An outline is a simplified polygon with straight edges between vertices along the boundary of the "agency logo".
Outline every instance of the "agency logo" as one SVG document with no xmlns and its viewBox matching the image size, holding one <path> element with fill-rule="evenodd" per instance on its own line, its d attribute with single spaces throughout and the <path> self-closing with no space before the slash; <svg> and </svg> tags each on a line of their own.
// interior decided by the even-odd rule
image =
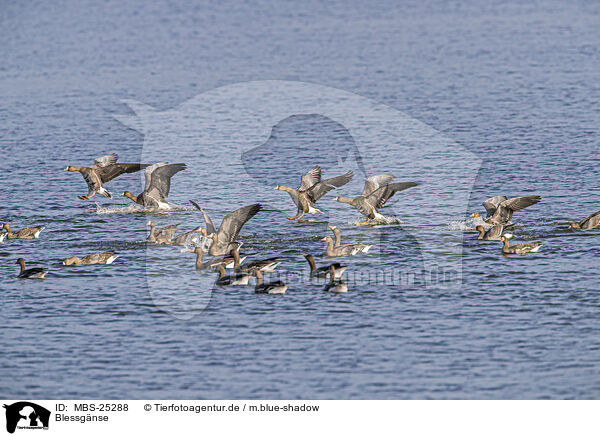
<svg viewBox="0 0 600 436">
<path fill-rule="evenodd" d="M 51 411 L 41 406 L 31 402 L 22 401 L 3 406 L 6 410 L 6 428 L 9 433 L 14 433 L 16 429 L 48 429 Z"/>
</svg>

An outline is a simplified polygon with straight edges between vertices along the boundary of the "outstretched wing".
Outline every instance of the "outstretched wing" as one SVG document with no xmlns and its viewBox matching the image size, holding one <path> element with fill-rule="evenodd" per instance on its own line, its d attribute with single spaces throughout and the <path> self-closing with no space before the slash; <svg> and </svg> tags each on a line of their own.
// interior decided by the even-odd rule
<svg viewBox="0 0 600 436">
<path fill-rule="evenodd" d="M 592 221 L 591 226 L 595 226 L 598 221 L 599 219 L 600 221 L 600 211 L 598 211 L 581 220 L 580 225 L 583 228 L 584 225 L 591 221 Z"/>
<path fill-rule="evenodd" d="M 520 197 L 516 197 L 503 201 L 499 204 L 498 208 L 505 208 L 509 209 L 513 211 L 518 211 L 537 203 L 541 200 L 541 196 L 524 196 Z"/>
<path fill-rule="evenodd" d="M 113 154 L 102 156 L 95 159 L 92 168 L 96 169 L 105 167 L 116 163 L 118 159 L 118 155 L 113 153 Z"/>
<path fill-rule="evenodd" d="M 257 203 L 240 208 L 232 212 L 225 216 L 217 233 L 219 244 L 222 244 L 234 242 L 244 224 L 261 210 L 262 206 L 261 204 Z"/>
<path fill-rule="evenodd" d="M 202 212 L 205 221 L 207 234 L 210 234 L 218 232 L 217 231 L 212 221 L 205 211 L 195 202 L 191 200 L 189 200 L 192 205 Z"/>
<path fill-rule="evenodd" d="M 495 196 L 483 202 L 483 205 L 486 210 L 487 216 L 486 218 L 488 218 L 494 214 L 499 204 L 508 199 L 507 198 L 506 196 Z"/>
<path fill-rule="evenodd" d="M 171 177 L 182 170 L 186 169 L 186 165 L 182 163 L 175 164 L 170 164 L 162 165 L 152 171 L 150 179 L 150 186 L 144 191 L 152 197 L 155 191 L 164 199 L 164 198 L 168 197 L 170 190 L 170 185 Z"/>
<path fill-rule="evenodd" d="M 96 171 L 101 179 L 102 183 L 106 183 L 122 174 L 127 173 L 132 173 L 138 171 L 145 168 L 149 166 L 148 164 L 126 163 L 117 163 L 101 168 Z"/>
<path fill-rule="evenodd" d="M 380 187 L 389 183 L 396 178 L 394 175 L 388 174 L 379 174 L 381 175 L 376 175 L 368 177 L 365 181 L 364 189 L 361 195 L 367 196 L 376 190 Z"/>
<path fill-rule="evenodd" d="M 349 171 L 343 175 L 323 180 L 317 183 L 310 188 L 306 191 L 309 198 L 313 203 L 315 202 L 331 190 L 344 185 L 349 182 L 352 178 L 354 174 L 352 171 Z"/>
<path fill-rule="evenodd" d="M 163 237 L 167 240 L 171 240 L 177 230 L 178 226 L 179 225 L 168 225 L 158 230 L 158 231 L 156 235 L 157 240 L 159 237 L 163 238 Z"/>
<path fill-rule="evenodd" d="M 421 184 L 420 182 L 400 182 L 384 185 L 379 188 L 366 197 L 366 201 L 371 205 L 376 208 L 382 208 L 385 204 L 395 193 Z"/>
<path fill-rule="evenodd" d="M 307 189 L 311 187 L 317 183 L 321 180 L 321 169 L 319 165 L 317 165 L 305 174 L 301 176 L 301 184 L 298 190 L 302 191 Z"/>
</svg>

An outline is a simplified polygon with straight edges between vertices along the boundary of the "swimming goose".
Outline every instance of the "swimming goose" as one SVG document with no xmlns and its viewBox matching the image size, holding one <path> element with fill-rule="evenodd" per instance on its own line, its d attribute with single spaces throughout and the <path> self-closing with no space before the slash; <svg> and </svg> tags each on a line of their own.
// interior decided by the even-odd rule
<svg viewBox="0 0 600 436">
<path fill-rule="evenodd" d="M 156 231 L 155 228 L 155 223 L 152 221 L 148 221 L 147 226 L 151 228 L 149 236 L 147 238 L 148 241 L 154 242 L 157 244 L 164 244 L 169 245 L 172 243 L 172 239 L 176 231 L 177 231 L 178 225 L 168 225 L 161 228 Z"/>
<path fill-rule="evenodd" d="M 134 202 L 143 206 L 156 207 L 162 209 L 170 207 L 166 201 L 170 191 L 171 178 L 177 173 L 187 168 L 184 163 L 170 164 L 163 162 L 148 166 L 145 170 L 145 186 L 143 192 L 136 197 L 131 192 L 126 191 L 119 195 L 128 198 Z"/>
<path fill-rule="evenodd" d="M 328 226 L 329 230 L 330 228 L 334 234 L 335 237 L 335 241 L 334 245 L 335 247 L 339 247 L 341 244 L 341 233 L 340 229 L 336 226 Z"/>
<path fill-rule="evenodd" d="M 20 278 L 31 279 L 41 279 L 45 278 L 45 277 L 48 272 L 46 269 L 37 267 L 35 268 L 26 269 L 25 262 L 23 258 L 19 258 L 15 263 L 20 265 L 20 274 L 16 277 Z"/>
<path fill-rule="evenodd" d="M 334 265 L 330 265 L 330 271 L 329 275 L 330 279 L 329 283 L 326 284 L 323 290 L 327 292 L 342 293 L 348 292 L 348 288 L 346 284 L 342 280 L 336 279 L 336 271 Z"/>
<path fill-rule="evenodd" d="M 85 200 L 91 198 L 97 193 L 108 198 L 112 198 L 112 195 L 104 188 L 103 184 L 106 183 L 124 173 L 133 173 L 149 166 L 148 164 L 128 163 L 116 163 L 118 159 L 117 154 L 111 154 L 95 159 L 92 167 L 72 166 L 67 166 L 64 171 L 74 172 L 77 171 L 81 173 L 88 186 L 89 190 L 88 194 L 84 196 L 78 196 L 79 199 Z"/>
<path fill-rule="evenodd" d="M 63 265 L 82 265 L 105 264 L 110 264 L 119 257 L 112 251 L 105 252 L 87 255 L 82 258 L 81 259 L 75 256 L 68 258 L 63 261 Z"/>
<path fill-rule="evenodd" d="M 336 262 L 322 267 L 317 268 L 314 257 L 310 254 L 303 254 L 309 264 L 310 268 L 310 276 L 318 278 L 325 278 L 330 277 L 331 267 L 334 266 L 335 276 L 336 279 L 340 279 L 347 267 L 340 264 Z"/>
<path fill-rule="evenodd" d="M 283 185 L 278 185 L 273 189 L 287 192 L 291 197 L 297 207 L 297 214 L 288 220 L 299 220 L 305 213 L 312 214 L 316 214 L 323 213 L 313 205 L 330 190 L 343 186 L 351 180 L 354 174 L 351 170 L 340 176 L 327 179 L 321 181 L 321 167 L 317 165 L 305 174 L 301 176 L 301 184 L 297 190 Z"/>
<path fill-rule="evenodd" d="M 40 227 L 29 227 L 21 229 L 13 233 L 9 224 L 10 223 L 3 223 L 2 229 L 6 230 L 6 237 L 8 240 L 13 239 L 35 239 L 39 238 L 40 233 L 46 228 L 42 226 Z"/>
<path fill-rule="evenodd" d="M 477 225 L 474 230 L 478 231 L 480 233 L 477 237 L 478 240 L 501 240 L 503 230 L 505 226 L 499 225 L 495 225 L 486 231 L 483 225 Z M 510 238 L 513 235 L 509 234 L 505 235 Z"/>
<path fill-rule="evenodd" d="M 195 207 L 202 211 L 205 217 L 207 228 L 203 235 L 211 238 L 213 242 L 209 250 L 209 254 L 213 256 L 217 256 L 230 253 L 232 249 L 239 247 L 235 240 L 244 224 L 261 210 L 262 205 L 258 203 L 242 207 L 230 213 L 223 218 L 220 228 L 217 231 L 210 219 L 200 207 L 196 203 L 192 202 Z"/>
<path fill-rule="evenodd" d="M 495 196 L 482 203 L 485 208 L 487 213 L 485 220 L 486 222 L 494 224 L 507 225 L 511 224 L 511 220 L 514 212 L 528 207 L 541 201 L 541 196 L 526 196 L 516 197 L 509 199 L 504 196 Z M 477 218 L 481 216 L 476 212 L 470 215 L 473 218 Z"/>
<path fill-rule="evenodd" d="M 328 226 L 333 232 L 335 236 L 335 242 L 334 247 L 340 247 L 341 245 L 341 233 L 340 229 L 336 226 Z M 356 253 L 364 252 L 368 252 L 372 245 L 370 245 L 362 243 L 354 243 L 350 244 L 343 244 L 353 246 L 357 249 Z"/>
<path fill-rule="evenodd" d="M 505 254 L 526 254 L 532 252 L 537 252 L 542 244 L 541 242 L 524 243 L 516 244 L 512 246 L 509 246 L 509 238 L 505 235 L 500 239 L 503 241 L 503 245 L 502 252 Z"/>
<path fill-rule="evenodd" d="M 384 219 L 383 215 L 379 213 L 377 209 L 383 207 L 385 204 L 395 193 L 422 184 L 419 182 L 409 182 L 389 183 L 397 177 L 390 174 L 382 174 L 369 177 L 365 180 L 364 188 L 361 194 L 351 199 L 339 196 L 332 200 L 351 205 L 367 218 L 362 224 L 368 223 L 370 219 Z"/>
<path fill-rule="evenodd" d="M 215 283 L 220 286 L 237 285 L 248 285 L 251 274 L 249 273 L 234 273 L 230 275 L 225 275 L 225 268 L 222 264 L 218 266 L 219 277 Z"/>
<path fill-rule="evenodd" d="M 234 258 L 231 256 L 227 256 L 217 257 L 212 259 L 207 262 L 203 262 L 203 257 L 204 253 L 201 247 L 197 247 L 190 251 L 197 255 L 196 260 L 196 269 L 200 270 L 209 268 L 214 269 L 218 269 L 218 267 L 222 265 L 226 268 L 234 268 L 235 262 Z M 242 257 L 241 259 L 242 263 L 245 257 Z"/>
<path fill-rule="evenodd" d="M 570 222 L 568 228 L 577 229 L 590 229 L 600 227 L 600 210 L 590 215 L 579 222 Z"/>
<path fill-rule="evenodd" d="M 255 269 L 254 274 L 256 278 L 255 293 L 258 294 L 284 294 L 288 287 L 285 283 L 280 280 L 275 281 L 267 283 L 263 283 L 262 278 L 262 273 L 260 269 Z"/>
<path fill-rule="evenodd" d="M 320 240 L 327 243 L 327 247 L 325 251 L 325 255 L 331 257 L 340 257 L 350 255 L 355 255 L 361 252 L 367 253 L 372 246 L 373 245 L 361 244 L 363 243 L 344 244 L 337 247 L 334 247 L 333 239 L 329 236 L 326 236 Z"/>
<path fill-rule="evenodd" d="M 275 257 L 253 261 L 246 263 L 242 268 L 240 264 L 243 260 L 240 257 L 239 251 L 239 247 L 236 247 L 230 251 L 234 259 L 234 268 L 242 272 L 252 272 L 258 270 L 262 272 L 274 272 L 276 268 L 280 263 L 279 258 Z"/>
</svg>

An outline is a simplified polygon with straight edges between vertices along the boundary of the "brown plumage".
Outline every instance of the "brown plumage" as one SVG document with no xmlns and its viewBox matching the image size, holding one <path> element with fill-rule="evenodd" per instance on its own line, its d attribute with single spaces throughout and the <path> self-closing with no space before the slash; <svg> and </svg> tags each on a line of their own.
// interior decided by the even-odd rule
<svg viewBox="0 0 600 436">
<path fill-rule="evenodd" d="M 3 223 L 2 229 L 6 230 L 6 238 L 10 240 L 11 239 L 35 239 L 39 238 L 39 234 L 46 228 L 42 226 L 40 227 L 29 227 L 21 229 L 13 233 L 9 223 Z"/>
</svg>

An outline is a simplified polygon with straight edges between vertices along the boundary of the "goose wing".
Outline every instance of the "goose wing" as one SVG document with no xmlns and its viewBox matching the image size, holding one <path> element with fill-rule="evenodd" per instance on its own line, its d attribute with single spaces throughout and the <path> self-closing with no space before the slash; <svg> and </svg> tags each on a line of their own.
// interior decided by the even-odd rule
<svg viewBox="0 0 600 436">
<path fill-rule="evenodd" d="M 151 197 L 157 197 L 161 200 L 169 196 L 171 177 L 182 170 L 186 169 L 186 165 L 182 163 L 175 164 L 154 164 L 159 166 L 152 171 L 151 171 L 148 184 L 148 170 L 154 166 L 152 165 L 146 169 L 146 186 L 144 192 Z"/>
<path fill-rule="evenodd" d="M 315 184 L 306 191 L 309 198 L 313 203 L 315 202 L 331 190 L 342 186 L 349 182 L 352 178 L 354 174 L 352 171 L 348 171 L 348 172 L 340 176 L 335 177 L 323 180 Z"/>
<path fill-rule="evenodd" d="M 305 174 L 301 176 L 301 184 L 298 190 L 302 191 L 308 189 L 317 183 L 321 180 L 321 169 L 319 165 L 316 165 L 309 171 Z"/>
<path fill-rule="evenodd" d="M 382 186 L 364 198 L 372 206 L 376 208 L 381 208 L 395 193 L 421 184 L 420 182 L 399 182 Z"/>
<path fill-rule="evenodd" d="M 163 227 L 157 231 L 156 236 L 156 240 L 164 238 L 167 240 L 171 240 L 173 237 L 176 231 L 177 231 L 178 225 L 168 225 L 164 227 Z"/>
<path fill-rule="evenodd" d="M 118 155 L 113 153 L 113 154 L 102 156 L 95 159 L 92 168 L 96 169 L 103 168 L 116 163 L 118 159 Z"/>
<path fill-rule="evenodd" d="M 499 204 L 508 199 L 507 198 L 506 196 L 495 196 L 483 202 L 483 205 L 486 210 L 487 215 L 486 219 L 492 216 L 495 212 L 498 207 Z"/>
<path fill-rule="evenodd" d="M 234 242 L 244 224 L 261 210 L 262 205 L 258 203 L 239 208 L 225 216 L 217 233 L 219 244 L 222 244 Z"/>
<path fill-rule="evenodd" d="M 211 219 L 205 211 L 195 202 L 191 200 L 189 200 L 191 204 L 199 210 L 203 215 L 205 221 L 207 234 L 209 235 L 217 232 L 216 228 Z"/>
<path fill-rule="evenodd" d="M 148 167 L 148 164 L 128 163 L 116 163 L 100 168 L 96 171 L 100 178 L 102 183 L 106 183 L 111 180 L 125 173 L 131 173 L 139 171 L 144 168 Z"/>
<path fill-rule="evenodd" d="M 379 174 L 381 175 L 376 175 L 368 177 L 365 181 L 364 188 L 361 195 L 366 196 L 370 194 L 376 190 L 381 186 L 389 184 L 392 180 L 396 178 L 394 175 L 388 174 Z"/>
<path fill-rule="evenodd" d="M 581 220 L 580 225 L 583 228 L 592 228 L 597 226 L 600 222 L 600 211 L 598 211 Z"/>
</svg>

